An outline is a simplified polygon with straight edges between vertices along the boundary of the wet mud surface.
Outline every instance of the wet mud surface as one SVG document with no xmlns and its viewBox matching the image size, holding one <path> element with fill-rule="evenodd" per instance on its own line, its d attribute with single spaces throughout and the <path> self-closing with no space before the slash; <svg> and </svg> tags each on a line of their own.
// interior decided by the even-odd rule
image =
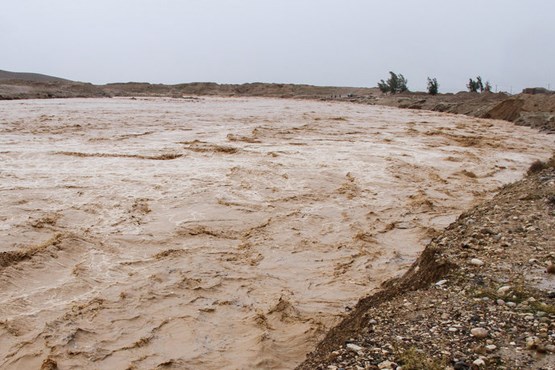
<svg viewBox="0 0 555 370">
<path fill-rule="evenodd" d="M 160 366 L 180 368 L 293 368 L 318 341 L 357 301 L 387 279 L 404 273 L 434 233 L 450 224 L 463 211 L 491 194 L 499 185 L 519 179 L 533 160 L 549 158 L 554 138 L 508 122 L 356 104 L 252 98 L 138 99 L 117 98 L 1 102 L 0 107 L 0 266 L 0 368 L 39 368 L 47 358 L 61 369 L 77 368 L 150 369 Z"/>
</svg>

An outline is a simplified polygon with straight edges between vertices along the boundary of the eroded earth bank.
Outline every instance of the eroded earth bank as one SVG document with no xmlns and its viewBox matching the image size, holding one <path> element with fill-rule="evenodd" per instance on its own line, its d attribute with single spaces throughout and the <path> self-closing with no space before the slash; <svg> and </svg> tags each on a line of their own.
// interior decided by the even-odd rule
<svg viewBox="0 0 555 370">
<path fill-rule="evenodd" d="M 432 236 L 455 220 L 460 213 L 492 194 L 500 185 L 519 179 L 533 160 L 549 158 L 554 138 L 506 122 L 435 113 L 347 103 L 255 98 L 147 99 L 95 99 L 5 101 L 0 104 L 0 241 L 0 367 L 27 369 L 55 363 L 61 369 L 78 368 L 149 369 L 161 366 L 180 368 L 291 368 L 300 363 L 321 337 L 347 313 L 360 297 L 368 294 L 385 280 L 404 273 Z"/>
</svg>

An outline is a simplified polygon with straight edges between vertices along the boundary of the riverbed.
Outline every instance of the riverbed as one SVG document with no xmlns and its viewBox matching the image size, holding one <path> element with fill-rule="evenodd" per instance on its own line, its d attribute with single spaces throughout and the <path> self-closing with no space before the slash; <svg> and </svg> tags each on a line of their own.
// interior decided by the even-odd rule
<svg viewBox="0 0 555 370">
<path fill-rule="evenodd" d="M 550 158 L 554 137 L 506 122 L 439 113 L 335 102 L 256 98 L 189 97 L 181 99 L 157 98 L 71 99 L 0 101 L 0 301 L 0 368 L 38 368 L 47 357 L 63 368 L 151 369 L 156 367 L 228 369 L 289 369 L 300 363 L 315 343 L 356 304 L 359 298 L 378 288 L 384 280 L 403 274 L 434 234 L 454 221 L 461 212 L 492 195 L 499 186 L 519 179 L 534 160 Z"/>
</svg>

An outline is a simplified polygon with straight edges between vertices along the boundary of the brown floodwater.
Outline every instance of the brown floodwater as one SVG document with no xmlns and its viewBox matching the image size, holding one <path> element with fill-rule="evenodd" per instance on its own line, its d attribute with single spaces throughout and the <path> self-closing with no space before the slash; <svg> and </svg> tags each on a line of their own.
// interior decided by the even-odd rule
<svg viewBox="0 0 555 370">
<path fill-rule="evenodd" d="M 330 327 L 338 322 L 355 303 L 385 280 L 403 273 L 433 235 L 456 219 L 461 212 L 490 195 L 499 185 L 519 179 L 533 160 L 549 158 L 554 138 L 507 122 L 436 113 L 343 103 L 255 98 L 143 99 L 109 99 L 0 101 L 0 369 L 37 369 L 47 357 L 57 362 L 59 369 L 150 369 L 158 367 L 221 369 L 288 369 L 298 364 Z"/>
</svg>

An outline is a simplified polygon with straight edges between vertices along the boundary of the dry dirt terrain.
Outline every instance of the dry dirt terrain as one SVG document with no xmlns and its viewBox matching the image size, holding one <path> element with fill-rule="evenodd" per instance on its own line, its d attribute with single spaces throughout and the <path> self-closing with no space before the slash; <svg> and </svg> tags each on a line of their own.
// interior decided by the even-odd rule
<svg viewBox="0 0 555 370">
<path fill-rule="evenodd" d="M 288 369 L 300 363 L 322 337 L 353 308 L 357 300 L 393 277 L 401 277 L 432 238 L 470 207 L 490 197 L 497 187 L 520 178 L 533 160 L 549 158 L 554 138 L 507 122 L 436 113 L 348 103 L 256 98 L 213 98 L 136 98 L 4 101 L 0 103 L 0 193 L 3 201 L 0 223 L 0 368 L 13 369 L 45 368 L 230 368 Z"/>
</svg>

